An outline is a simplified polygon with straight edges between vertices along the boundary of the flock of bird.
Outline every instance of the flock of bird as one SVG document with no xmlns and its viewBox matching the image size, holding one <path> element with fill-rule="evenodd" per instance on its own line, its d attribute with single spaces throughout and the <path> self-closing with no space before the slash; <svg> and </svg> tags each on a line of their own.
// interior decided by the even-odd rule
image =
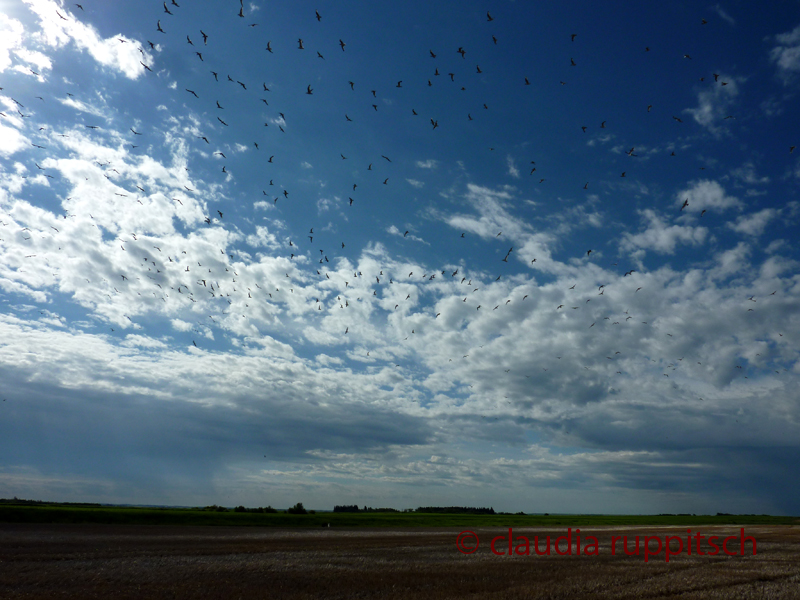
<svg viewBox="0 0 800 600">
<path fill-rule="evenodd" d="M 384 302 L 388 314 L 414 311 L 425 293 L 423 285 L 438 285 L 443 279 L 452 285 L 461 307 L 454 301 L 446 305 L 458 313 L 461 328 L 472 319 L 462 311 L 468 305 L 474 314 L 508 309 L 510 305 L 534 303 L 535 285 L 515 284 L 512 291 L 498 301 L 495 292 L 480 293 L 513 272 L 504 266 L 516 251 L 512 245 L 498 262 L 495 280 L 465 273 L 466 268 L 426 268 L 400 273 L 399 268 L 377 267 L 372 272 L 356 267 L 344 274 L 341 261 L 346 247 L 345 239 L 338 241 L 336 251 L 304 251 L 299 243 L 289 239 L 285 251 L 286 263 L 285 284 L 268 283 L 249 271 L 246 265 L 234 266 L 231 253 L 220 247 L 217 257 L 201 261 L 178 247 L 164 248 L 154 233 L 142 232 L 120 236 L 117 252 L 136 255 L 133 263 L 127 258 L 114 258 L 116 265 L 131 265 L 118 270 L 115 281 L 100 277 L 109 299 L 126 298 L 131 302 L 148 295 L 168 306 L 174 314 L 194 314 L 191 305 L 209 301 L 213 309 L 196 322 L 193 331 L 200 334 L 212 327 L 225 327 L 224 320 L 234 317 L 259 321 L 270 315 L 285 314 L 290 301 L 327 315 L 337 310 L 349 311 L 370 297 Z M 221 147 L 216 138 L 224 136 L 220 127 L 237 130 L 237 138 L 252 134 L 246 145 L 265 152 L 264 162 L 271 165 L 280 160 L 281 135 L 286 135 L 293 106 L 273 107 L 267 82 L 252 83 L 256 76 L 240 77 L 225 73 L 215 57 L 215 48 L 226 41 L 216 39 L 203 29 L 187 33 L 182 27 L 180 2 L 163 2 L 163 9 L 153 28 L 154 42 L 149 40 L 139 48 L 141 65 L 149 77 L 156 77 L 159 50 L 167 45 L 182 49 L 202 65 L 220 91 L 212 98 L 180 83 L 175 91 L 179 101 L 189 100 L 189 110 L 216 116 L 194 139 L 201 148 Z M 644 330 L 654 324 L 630 311 L 603 314 L 588 308 L 604 302 L 606 289 L 630 294 L 632 303 L 638 294 L 647 294 L 646 279 L 635 269 L 625 269 L 624 274 L 593 286 L 567 287 L 552 307 L 553 316 L 572 326 L 582 313 L 589 313 L 580 326 L 597 331 L 605 328 L 617 340 L 616 328 L 641 327 L 643 337 L 674 335 L 661 329 L 656 333 Z M 468 62 L 469 48 L 463 46 L 441 50 L 417 49 L 431 60 L 429 74 L 419 75 L 427 87 L 440 86 L 438 78 L 460 92 L 467 92 L 467 71 L 476 76 L 484 73 L 479 63 Z M 234 91 L 252 96 L 251 101 L 273 112 L 275 116 L 256 128 L 236 113 L 226 113 L 227 99 Z M 348 124 L 365 111 L 379 112 L 378 91 L 351 79 L 340 83 L 354 94 L 353 108 L 340 116 Z M 456 125 L 459 118 L 464 126 L 478 118 L 477 114 L 451 115 L 421 114 L 415 105 L 404 108 L 431 131 Z M 378 173 L 378 185 L 390 185 L 397 176 L 391 156 L 380 154 L 365 166 L 365 171 Z M 273 178 L 265 175 L 263 195 L 274 206 L 293 198 L 288 186 L 275 185 Z M 328 48 L 310 49 L 302 37 L 295 48 L 279 48 L 267 39 L 263 50 L 269 57 L 288 52 L 313 52 L 323 62 Z M 360 179 L 352 182 L 352 189 L 340 190 L 351 210 L 360 210 L 359 189 L 371 185 Z M 442 51 L 461 58 L 463 69 L 438 70 Z M 359 311 L 340 333 L 339 343 L 348 344 L 364 313 Z M 204 216 L 204 227 L 225 227 L 224 212 L 216 208 Z M 684 356 L 659 361 L 666 378 L 683 363 Z M 130 149 L 140 148 L 142 139 L 154 133 L 130 128 Z M 223 181 L 230 176 L 228 157 L 222 149 L 212 152 L 223 161 L 219 174 Z M 501 43 L 492 27 L 496 17 L 486 12 L 487 33 L 495 46 Z M 181 206 L 185 200 L 196 201 L 191 185 L 184 185 L 183 197 L 170 198 Z M 473 357 L 482 349 L 465 347 L 465 353 L 447 358 L 448 362 Z M 114 164 L 98 162 L 109 182 L 115 184 Z M 245 27 L 257 28 L 258 23 L 250 23 L 242 0 L 237 13 Z M 145 205 L 136 192 L 114 192 L 131 203 Z M 625 356 L 625 348 L 611 350 L 605 358 L 612 363 Z M 309 15 L 309 27 L 324 23 L 324 15 L 317 11 Z M 432 310 L 422 327 L 430 326 L 436 319 L 443 318 L 442 310 Z M 743 313 L 755 311 L 756 297 L 743 299 Z M 420 325 L 412 326 L 397 340 L 407 341 L 420 330 Z M 318 94 L 318 88 L 309 83 L 305 89 L 297 91 L 298 96 Z M 716 74 L 708 74 L 708 85 L 729 85 Z M 528 74 L 518 74 L 519 88 L 533 84 Z M 334 51 L 348 55 L 348 44 L 341 38 Z M 574 57 L 564 56 L 566 70 L 579 66 Z M 294 260 L 301 256 L 311 257 L 312 270 Z M 78 18 L 66 10 L 55 14 L 61 20 Z M 308 226 L 309 247 L 315 242 L 314 226 Z M 14 99 L 20 116 L 25 117 L 25 104 Z M 488 104 L 477 98 L 474 106 L 489 112 Z M 530 160 L 530 177 L 538 174 L 536 160 Z M 687 198 L 676 212 L 694 209 Z M 598 129 L 612 128 L 607 119 L 597 124 Z M 149 199 L 150 193 L 138 183 L 135 188 Z M 401 90 L 410 82 L 398 79 L 395 88 Z M 661 115 L 678 123 L 684 122 L 677 115 Z M 582 259 L 592 260 L 593 249 L 587 249 Z M 577 34 L 569 35 L 572 44 L 581 44 Z M 534 180 L 543 185 L 549 178 L 538 175 Z M 90 132 L 103 126 L 84 124 Z M 634 146 L 624 154 L 636 158 Z M 578 187 L 588 189 L 591 183 L 582 181 Z M 257 140 L 252 139 L 255 130 L 263 131 Z M 48 171 L 36 161 L 36 171 Z M 624 372 L 615 368 L 612 374 L 620 377 Z M 47 150 L 42 144 L 33 144 L 37 150 Z M 615 263 L 604 266 L 604 270 L 619 266 Z M 527 265 L 535 269 L 536 257 Z M 342 152 L 341 161 L 352 160 Z M 583 125 L 580 130 L 586 134 L 589 125 Z M 533 374 L 529 369 L 524 376 L 529 379 Z M 541 366 L 542 373 L 554 368 Z M 646 111 L 650 113 L 654 105 L 646 105 Z M 199 346 L 195 335 L 192 345 Z M 618 176 L 627 177 L 627 169 Z M 33 252 L 25 258 L 37 258 Z M 707 27 L 705 19 L 698 26 Z M 688 53 L 682 60 L 692 60 Z M 76 218 L 73 213 L 62 218 Z M 502 230 L 495 236 L 502 240 Z M 455 233 L 462 239 L 466 233 Z M 370 340 L 360 339 L 362 345 Z"/>
</svg>

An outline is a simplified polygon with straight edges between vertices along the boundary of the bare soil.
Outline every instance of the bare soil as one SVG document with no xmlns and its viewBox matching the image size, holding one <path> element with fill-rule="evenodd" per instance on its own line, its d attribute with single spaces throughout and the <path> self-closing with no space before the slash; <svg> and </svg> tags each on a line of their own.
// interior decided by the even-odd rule
<svg viewBox="0 0 800 600">
<path fill-rule="evenodd" d="M 634 536 L 686 535 L 686 528 L 644 527 L 613 528 L 581 527 L 582 545 L 589 534 L 599 539 L 598 556 L 536 556 L 531 546 L 531 556 L 495 556 L 489 548 L 492 537 L 507 535 L 507 529 L 475 529 L 481 544 L 474 554 L 464 555 L 455 548 L 459 529 L 323 529 L 319 530 L 213 527 L 28 524 L 0 524 L 0 599 L 67 598 L 165 599 L 180 598 L 207 599 L 215 598 L 326 599 L 352 598 L 499 599 L 640 599 L 645 598 L 800 599 L 800 526 L 746 526 L 744 534 L 757 539 L 757 556 L 703 556 L 682 554 L 665 563 L 663 552 L 645 563 L 643 556 L 625 556 L 618 543 L 616 556 L 611 554 L 611 535 L 628 535 L 631 550 Z M 551 540 L 566 534 L 566 529 L 514 528 L 514 537 L 551 536 Z M 692 527 L 692 534 L 739 537 L 740 527 Z M 498 541 L 497 551 L 507 551 L 507 540 Z M 730 547 L 739 552 L 738 541 Z"/>
</svg>

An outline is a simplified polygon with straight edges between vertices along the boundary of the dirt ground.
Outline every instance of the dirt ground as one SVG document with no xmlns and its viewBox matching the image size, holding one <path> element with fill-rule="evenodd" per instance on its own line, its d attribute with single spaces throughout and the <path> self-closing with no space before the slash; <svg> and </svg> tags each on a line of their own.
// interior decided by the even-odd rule
<svg viewBox="0 0 800 600">
<path fill-rule="evenodd" d="M 616 556 L 611 554 L 611 535 L 628 535 L 631 551 L 634 536 L 686 536 L 686 528 L 642 527 L 619 529 L 581 527 L 582 545 L 590 534 L 599 539 L 598 556 L 536 556 L 531 545 L 531 556 L 498 556 L 491 553 L 490 542 L 495 536 L 507 536 L 507 529 L 475 529 L 481 544 L 474 554 L 464 555 L 455 547 L 459 529 L 349 530 L 285 530 L 261 528 L 0 524 L 0 599 L 67 598 L 163 599 L 170 598 L 219 599 L 254 598 L 289 599 L 386 598 L 399 599 L 422 598 L 564 599 L 719 598 L 797 599 L 800 595 L 800 526 L 755 526 L 745 528 L 745 534 L 757 540 L 757 556 L 703 556 L 682 554 L 665 563 L 663 551 L 645 563 L 643 556 L 625 556 L 618 544 Z M 706 536 L 738 536 L 729 547 L 738 553 L 740 527 L 694 527 L 693 532 Z M 544 536 L 564 536 L 567 529 L 515 528 L 512 536 L 540 537 L 540 549 L 544 550 Z M 507 551 L 507 538 L 496 542 L 496 551 Z"/>
</svg>

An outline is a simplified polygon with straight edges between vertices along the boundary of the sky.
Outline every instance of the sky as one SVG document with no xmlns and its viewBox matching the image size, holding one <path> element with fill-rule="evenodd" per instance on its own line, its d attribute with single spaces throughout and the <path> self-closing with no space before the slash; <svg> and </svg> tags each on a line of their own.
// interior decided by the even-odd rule
<svg viewBox="0 0 800 600">
<path fill-rule="evenodd" d="M 118 1 L 0 0 L 0 497 L 141 504 L 306 507 L 326 510 L 343 503 L 404 509 L 430 505 L 491 506 L 500 512 L 800 514 L 800 398 L 800 261 L 799 142 L 800 4 L 482 1 L 403 2 L 247 0 Z"/>
</svg>

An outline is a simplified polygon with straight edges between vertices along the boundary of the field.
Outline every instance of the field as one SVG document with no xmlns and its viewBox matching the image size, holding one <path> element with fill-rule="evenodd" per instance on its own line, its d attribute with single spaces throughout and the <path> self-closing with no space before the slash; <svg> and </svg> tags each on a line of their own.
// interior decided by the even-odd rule
<svg viewBox="0 0 800 600">
<path fill-rule="evenodd" d="M 62 504 L 27 505 L 13 504 L 0 504 L 0 523 L 96 523 L 101 524 L 245 526 L 319 528 L 329 523 L 334 527 L 507 527 L 560 527 L 595 525 L 620 526 L 643 525 L 677 526 L 712 525 L 800 525 L 800 518 L 763 515 L 496 515 L 446 514 L 388 512 L 380 513 L 337 513 L 329 512 L 301 515 L 282 513 L 253 513 L 217 512 L 192 509 L 103 506 L 86 506 Z"/>
<path fill-rule="evenodd" d="M 682 554 L 665 563 L 663 552 L 645 562 L 642 556 L 611 555 L 611 537 L 686 535 L 686 526 L 647 525 L 588 525 L 584 517 L 580 535 L 596 537 L 599 543 L 597 556 L 499 556 L 492 553 L 489 542 L 496 536 L 507 536 L 508 528 L 472 526 L 482 543 L 473 555 L 460 554 L 455 544 L 458 533 L 467 527 L 348 527 L 312 528 L 149 525 L 46 523 L 0 523 L 0 597 L 13 599 L 34 598 L 275 598 L 279 599 L 346 598 L 440 599 L 447 598 L 592 598 L 607 599 L 660 598 L 796 598 L 800 584 L 800 527 L 789 525 L 746 525 L 745 534 L 758 540 L 756 556 L 703 556 Z M 566 535 L 567 524 L 560 526 L 515 526 L 514 539 Z M 692 532 L 710 536 L 740 536 L 739 525 L 691 525 Z M 335 522 L 333 514 L 309 515 Z M 524 518 L 502 516 L 493 518 L 507 521 Z M 505 539 L 495 549 L 505 550 Z M 273 517 L 282 515 L 236 515 Z"/>
</svg>

